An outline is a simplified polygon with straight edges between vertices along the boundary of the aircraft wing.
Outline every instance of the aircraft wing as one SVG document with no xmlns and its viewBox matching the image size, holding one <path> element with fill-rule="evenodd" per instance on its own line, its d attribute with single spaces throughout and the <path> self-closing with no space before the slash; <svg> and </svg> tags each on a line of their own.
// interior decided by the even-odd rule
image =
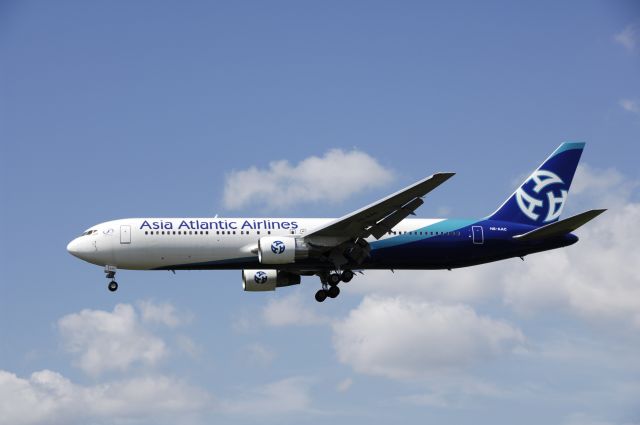
<svg viewBox="0 0 640 425">
<path fill-rule="evenodd" d="M 436 173 L 401 190 L 318 228 L 312 230 L 303 237 L 306 241 L 319 243 L 321 245 L 330 245 L 339 243 L 347 240 L 371 235 L 378 239 L 402 220 L 413 213 L 424 202 L 421 198 L 453 176 L 456 173 Z"/>
<path fill-rule="evenodd" d="M 606 211 L 606 209 L 597 209 L 584 212 L 560 221 L 548 224 L 523 234 L 513 236 L 514 239 L 525 241 L 528 240 L 541 239 L 564 235 L 575 230 L 596 217 Z"/>
</svg>

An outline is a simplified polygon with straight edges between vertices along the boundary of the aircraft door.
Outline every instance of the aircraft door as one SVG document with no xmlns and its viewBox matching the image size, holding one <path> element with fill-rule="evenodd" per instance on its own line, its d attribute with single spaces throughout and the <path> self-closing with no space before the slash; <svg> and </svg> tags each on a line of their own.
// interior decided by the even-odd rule
<svg viewBox="0 0 640 425">
<path fill-rule="evenodd" d="M 121 225 L 120 228 L 120 243 L 123 244 L 130 244 L 131 242 L 131 226 L 129 225 Z"/>
<path fill-rule="evenodd" d="M 483 244 L 484 241 L 483 228 L 482 226 L 472 226 L 472 231 L 473 243 L 476 244 Z"/>
</svg>

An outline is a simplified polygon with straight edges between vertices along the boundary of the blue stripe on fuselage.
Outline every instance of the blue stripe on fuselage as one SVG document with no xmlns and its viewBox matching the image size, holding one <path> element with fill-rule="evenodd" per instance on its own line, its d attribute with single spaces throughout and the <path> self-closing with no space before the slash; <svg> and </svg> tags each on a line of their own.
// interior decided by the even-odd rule
<svg viewBox="0 0 640 425">
<path fill-rule="evenodd" d="M 412 230 L 408 233 L 390 237 L 385 239 L 372 242 L 371 243 L 372 250 L 390 247 L 398 245 L 402 245 L 420 240 L 439 237 L 439 234 L 449 232 L 458 231 L 464 228 L 468 227 L 477 222 L 477 220 L 447 219 L 437 223 L 427 226 Z"/>
<path fill-rule="evenodd" d="M 525 233 L 536 228 L 534 226 L 491 220 L 446 220 L 439 223 L 380 241 L 371 242 L 372 249 L 370 258 L 366 262 L 365 267 L 377 268 L 416 269 L 437 269 L 461 267 L 515 257 L 571 244 L 578 240 L 573 234 L 562 238 L 525 243 L 513 239 L 514 235 Z M 483 230 L 482 243 L 474 243 L 472 231 L 472 226 L 480 226 Z"/>
</svg>

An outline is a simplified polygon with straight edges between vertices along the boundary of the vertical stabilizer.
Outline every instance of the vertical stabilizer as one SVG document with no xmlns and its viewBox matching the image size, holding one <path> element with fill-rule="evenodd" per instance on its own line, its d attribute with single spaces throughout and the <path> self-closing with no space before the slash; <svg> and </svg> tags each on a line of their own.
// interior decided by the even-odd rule
<svg viewBox="0 0 640 425">
<path fill-rule="evenodd" d="M 522 184 L 488 219 L 506 221 L 539 226 L 555 222 L 560 218 L 573 178 L 585 144 L 581 143 L 571 143 L 567 142 L 561 144 Z"/>
</svg>

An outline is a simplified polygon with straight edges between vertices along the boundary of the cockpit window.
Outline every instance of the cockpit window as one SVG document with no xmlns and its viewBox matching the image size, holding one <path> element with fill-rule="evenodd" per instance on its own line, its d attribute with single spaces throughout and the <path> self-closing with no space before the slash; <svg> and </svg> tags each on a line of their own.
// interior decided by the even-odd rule
<svg viewBox="0 0 640 425">
<path fill-rule="evenodd" d="M 80 236 L 90 235 L 98 232 L 96 231 L 98 230 L 92 229 L 90 230 L 88 230 L 81 234 L 83 235 Z"/>
</svg>

